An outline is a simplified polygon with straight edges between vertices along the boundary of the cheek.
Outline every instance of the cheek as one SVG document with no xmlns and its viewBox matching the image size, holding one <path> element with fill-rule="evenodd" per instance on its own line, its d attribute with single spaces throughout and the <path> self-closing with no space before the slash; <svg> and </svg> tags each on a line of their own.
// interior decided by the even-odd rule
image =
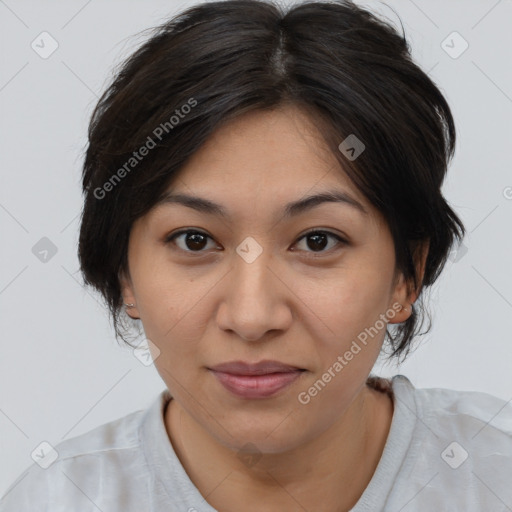
<svg viewBox="0 0 512 512">
<path fill-rule="evenodd" d="M 312 312 L 309 316 L 314 323 L 317 340 L 322 340 L 317 348 L 324 367 L 332 364 L 338 355 L 342 355 L 351 348 L 353 342 L 358 340 L 361 350 L 353 358 L 354 364 L 350 364 L 354 369 L 357 367 L 366 368 L 377 356 L 385 334 L 385 324 L 380 317 L 387 311 L 390 291 L 391 269 L 382 262 L 366 261 L 361 258 L 357 264 L 348 265 L 332 274 L 324 282 L 312 281 L 310 286 L 304 287 L 301 293 L 304 302 Z M 358 351 L 356 346 L 353 351 Z"/>
<path fill-rule="evenodd" d="M 188 316 L 194 313 L 211 285 L 212 279 L 207 276 L 198 277 L 183 271 L 176 265 L 167 260 L 165 252 L 158 249 L 154 252 L 160 252 L 159 256 L 151 255 L 150 250 L 142 257 L 134 260 L 133 280 L 136 284 L 135 292 L 138 310 L 147 335 L 152 334 L 156 339 L 165 338 L 166 333 L 171 334 L 179 326 L 173 327 L 182 319 L 186 321 Z"/>
<path fill-rule="evenodd" d="M 340 332 L 341 327 L 349 330 L 351 326 L 364 326 L 369 321 L 373 321 L 376 315 L 384 311 L 388 303 L 390 291 L 389 284 L 391 280 L 391 272 L 382 266 L 366 267 L 358 264 L 338 270 L 329 275 L 328 280 L 311 282 L 311 286 L 305 287 L 302 293 L 304 300 L 320 318 L 325 319 L 326 324 L 335 332 Z"/>
<path fill-rule="evenodd" d="M 197 364 L 199 344 L 212 312 L 208 298 L 208 294 L 218 281 L 218 277 L 212 276 L 191 277 L 174 269 L 169 265 L 153 265 L 143 274 L 139 274 L 139 285 L 137 289 L 137 305 L 146 336 L 157 346 L 160 352 L 155 364 L 161 374 L 161 370 L 166 370 L 179 379 L 181 374 L 189 373 L 192 366 Z"/>
</svg>

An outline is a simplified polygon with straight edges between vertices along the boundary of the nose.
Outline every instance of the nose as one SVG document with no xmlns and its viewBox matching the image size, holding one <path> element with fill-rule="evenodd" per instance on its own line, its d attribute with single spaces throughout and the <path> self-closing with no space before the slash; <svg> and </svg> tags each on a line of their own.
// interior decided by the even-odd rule
<svg viewBox="0 0 512 512">
<path fill-rule="evenodd" d="M 284 331 L 289 328 L 292 320 L 292 313 L 290 309 L 290 291 L 278 276 L 277 270 L 272 268 L 271 257 L 270 259 L 264 250 L 255 260 L 249 263 L 237 254 L 234 254 L 232 271 L 228 273 L 221 303 L 217 312 L 217 321 L 219 328 L 233 332 L 245 341 L 255 341 L 267 339 L 266 333 L 273 331 Z"/>
</svg>

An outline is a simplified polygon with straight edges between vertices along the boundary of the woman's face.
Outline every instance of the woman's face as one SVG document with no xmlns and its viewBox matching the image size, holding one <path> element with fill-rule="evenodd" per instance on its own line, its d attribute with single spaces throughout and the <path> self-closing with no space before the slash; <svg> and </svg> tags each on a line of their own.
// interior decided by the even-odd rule
<svg viewBox="0 0 512 512">
<path fill-rule="evenodd" d="M 395 258 L 392 237 L 383 219 L 339 169 L 339 164 L 322 144 L 319 135 L 300 111 L 289 107 L 271 112 L 253 112 L 223 126 L 192 158 L 172 183 L 168 193 L 197 197 L 220 206 L 225 215 L 203 205 L 190 206 L 171 200 L 158 205 L 134 224 L 130 237 L 128 257 L 130 277 L 122 280 L 124 301 L 137 304 L 128 314 L 141 319 L 147 339 L 158 348 L 155 366 L 177 403 L 194 420 L 222 444 L 237 449 L 251 442 L 262 452 L 275 453 L 296 447 L 326 431 L 344 412 L 361 391 L 379 353 L 385 334 L 385 319 L 392 323 L 405 321 L 408 315 L 398 305 L 409 306 L 402 276 L 394 283 Z M 304 370 L 276 378 L 273 383 L 282 384 L 293 375 L 287 385 L 277 390 L 261 382 L 269 378 L 251 377 L 230 380 L 236 389 L 228 389 L 211 367 L 234 360 L 255 363 L 265 360 L 277 361 Z M 348 201 L 304 201 L 307 197 L 326 192 L 350 197 Z M 184 230 L 199 231 L 202 235 L 184 233 L 169 241 L 169 237 Z M 294 202 L 303 206 L 287 207 Z"/>
</svg>

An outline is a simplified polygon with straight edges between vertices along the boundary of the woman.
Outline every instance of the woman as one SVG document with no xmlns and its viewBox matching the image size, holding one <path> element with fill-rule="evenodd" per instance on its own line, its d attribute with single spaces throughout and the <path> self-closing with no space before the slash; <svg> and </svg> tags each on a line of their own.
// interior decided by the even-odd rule
<svg viewBox="0 0 512 512">
<path fill-rule="evenodd" d="M 128 59 L 98 103 L 91 120 L 83 173 L 84 204 L 78 254 L 86 283 L 100 291 L 109 306 L 117 336 L 126 341 L 131 321 L 143 328 L 153 361 L 166 386 L 151 406 L 55 446 L 56 460 L 31 466 L 0 501 L 0 512 L 25 510 L 136 511 L 351 511 L 512 510 L 512 413 L 510 404 L 488 394 L 440 389 L 416 389 L 404 375 L 385 380 L 369 374 L 380 352 L 388 346 L 391 357 L 405 357 L 424 322 L 423 292 L 437 280 L 453 244 L 464 237 L 464 225 L 442 196 L 441 188 L 455 145 L 455 127 L 449 106 L 438 88 L 411 59 L 405 38 L 369 12 L 348 1 L 306 2 L 287 8 L 256 0 L 230 0 L 196 5 L 165 23 Z"/>
</svg>

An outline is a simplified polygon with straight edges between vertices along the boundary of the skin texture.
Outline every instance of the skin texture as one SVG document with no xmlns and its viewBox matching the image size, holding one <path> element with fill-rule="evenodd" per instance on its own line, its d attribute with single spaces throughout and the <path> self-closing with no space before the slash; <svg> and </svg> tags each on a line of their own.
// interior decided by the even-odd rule
<svg viewBox="0 0 512 512">
<path fill-rule="evenodd" d="M 201 196 L 224 206 L 232 216 L 224 219 L 177 204 L 161 204 L 133 224 L 128 248 L 129 276 L 121 276 L 124 302 L 136 304 L 127 314 L 142 321 L 146 336 L 154 345 L 155 366 L 173 396 L 165 414 L 167 432 L 175 450 L 190 478 L 210 504 L 221 511 L 344 511 L 354 505 L 370 481 L 383 451 L 393 413 L 393 403 L 388 396 L 364 385 L 379 354 L 386 330 L 382 327 L 341 370 L 307 404 L 299 403 L 298 394 L 308 390 L 349 348 L 358 335 L 390 310 L 395 313 L 390 323 L 406 321 L 411 309 L 398 311 L 392 304 L 408 307 L 418 297 L 395 271 L 394 242 L 383 218 L 346 177 L 305 115 L 298 109 L 288 106 L 270 112 L 254 111 L 223 125 L 191 159 L 174 180 L 168 191 Z M 231 395 L 207 368 L 233 359 L 254 362 L 269 358 L 306 369 L 299 379 L 270 399 L 244 399 Z M 345 204 L 325 202 L 311 210 L 288 219 L 283 216 L 283 205 L 311 194 L 333 189 L 344 191 L 363 205 L 367 214 Z M 250 235 L 263 251 L 249 264 L 235 249 Z M 185 228 L 198 230 L 211 237 L 194 242 L 185 235 L 166 243 L 166 236 Z M 348 244 L 329 237 L 320 245 L 303 234 L 314 228 L 340 235 Z M 426 256 L 426 251 L 420 264 L 420 276 Z"/>
</svg>

